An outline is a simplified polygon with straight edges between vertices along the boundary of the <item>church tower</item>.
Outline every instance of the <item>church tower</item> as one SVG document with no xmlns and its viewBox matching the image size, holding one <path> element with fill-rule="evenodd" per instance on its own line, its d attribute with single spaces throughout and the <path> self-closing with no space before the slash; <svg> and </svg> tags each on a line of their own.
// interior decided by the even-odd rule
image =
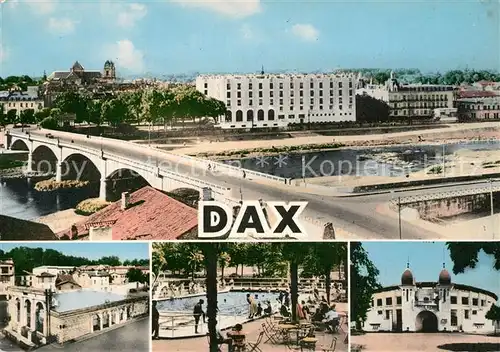
<svg viewBox="0 0 500 352">
<path fill-rule="evenodd" d="M 116 79 L 116 73 L 115 66 L 113 62 L 109 60 L 107 60 L 104 65 L 104 79 L 112 80 Z"/>
</svg>

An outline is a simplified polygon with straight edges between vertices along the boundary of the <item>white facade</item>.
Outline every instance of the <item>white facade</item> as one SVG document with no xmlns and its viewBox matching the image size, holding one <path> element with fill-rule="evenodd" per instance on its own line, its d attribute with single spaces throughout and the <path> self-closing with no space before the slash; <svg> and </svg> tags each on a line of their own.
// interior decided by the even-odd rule
<svg viewBox="0 0 500 352">
<path fill-rule="evenodd" d="M 2 295 L 6 294 L 7 287 L 15 285 L 14 266 L 12 259 L 9 259 L 4 261 L 0 261 L 0 295 Z"/>
<path fill-rule="evenodd" d="M 0 105 L 3 105 L 3 111 L 6 115 L 10 110 L 16 110 L 16 116 L 19 117 L 22 111 L 31 109 L 36 113 L 44 108 L 44 103 L 43 98 L 38 95 L 38 86 L 28 86 L 26 92 L 15 91 L 11 92 L 6 91 L 0 92 Z"/>
<path fill-rule="evenodd" d="M 262 128 L 285 127 L 292 123 L 310 123 L 354 121 L 356 117 L 355 102 L 356 76 L 352 74 L 259 74 L 250 75 L 203 75 L 198 77 L 196 81 L 196 89 L 206 95 L 217 99 L 225 103 L 228 110 L 228 114 L 219 118 L 218 125 L 222 128 Z"/>
<path fill-rule="evenodd" d="M 385 331 L 431 332 L 444 331 L 459 331 L 467 333 L 486 334 L 493 333 L 495 329 L 494 322 L 485 318 L 488 311 L 497 301 L 497 296 L 490 292 L 474 287 L 452 283 L 450 275 L 446 269 L 441 270 L 438 282 L 415 282 L 411 272 L 408 268 L 403 274 L 400 285 L 383 288 L 373 295 L 372 306 L 367 314 L 367 319 L 364 323 L 363 330 L 368 332 Z"/>
<path fill-rule="evenodd" d="M 365 86 L 356 90 L 356 94 L 359 95 L 368 95 L 374 98 L 385 102 L 389 102 L 389 92 L 388 88 L 384 85 L 381 85 L 369 84 Z"/>
<path fill-rule="evenodd" d="M 39 266 L 41 267 L 37 267 L 33 268 L 32 272 L 34 276 L 40 275 L 45 272 L 57 276 L 58 274 L 67 273 L 71 272 L 74 268 L 75 267 L 67 266 Z"/>
</svg>

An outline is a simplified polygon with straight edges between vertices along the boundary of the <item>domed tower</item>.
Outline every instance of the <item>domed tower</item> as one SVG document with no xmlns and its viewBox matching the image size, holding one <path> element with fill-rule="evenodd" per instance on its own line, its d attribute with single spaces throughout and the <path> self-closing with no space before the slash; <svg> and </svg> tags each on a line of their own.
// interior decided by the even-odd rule
<svg viewBox="0 0 500 352">
<path fill-rule="evenodd" d="M 412 315 L 412 312 L 414 308 L 415 295 L 416 291 L 415 279 L 411 270 L 410 269 L 409 260 L 407 266 L 401 277 L 401 308 L 402 314 L 401 329 L 404 331 L 415 331 L 415 320 Z"/>
<path fill-rule="evenodd" d="M 452 288 L 452 284 L 451 275 L 445 267 L 445 263 L 443 263 L 443 267 L 439 274 L 438 281 L 436 288 L 438 297 L 438 309 L 442 317 L 451 317 L 451 312 L 452 307 L 451 305 L 450 292 Z M 453 330 L 453 326 L 450 324 L 452 323 L 450 319 L 447 319 L 446 323 L 442 324 L 441 329 L 445 331 L 449 331 Z"/>
<path fill-rule="evenodd" d="M 116 79 L 116 73 L 115 66 L 113 62 L 109 60 L 107 60 L 104 65 L 104 79 L 107 79 L 112 80 Z"/>
<path fill-rule="evenodd" d="M 440 286 L 450 286 L 451 284 L 451 276 L 447 269 L 446 270 L 445 265 L 443 262 L 443 268 L 440 273 L 439 275 L 438 282 Z"/>
</svg>

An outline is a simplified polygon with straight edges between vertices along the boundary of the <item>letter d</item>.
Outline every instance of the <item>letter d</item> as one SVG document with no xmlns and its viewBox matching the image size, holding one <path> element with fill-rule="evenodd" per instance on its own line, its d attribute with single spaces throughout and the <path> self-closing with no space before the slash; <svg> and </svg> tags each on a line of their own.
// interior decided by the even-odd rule
<svg viewBox="0 0 500 352">
<path fill-rule="evenodd" d="M 200 201 L 198 205 L 198 238 L 214 238 L 224 236 L 230 231 L 232 223 L 232 211 L 229 206 L 223 203 L 215 201 Z"/>
</svg>

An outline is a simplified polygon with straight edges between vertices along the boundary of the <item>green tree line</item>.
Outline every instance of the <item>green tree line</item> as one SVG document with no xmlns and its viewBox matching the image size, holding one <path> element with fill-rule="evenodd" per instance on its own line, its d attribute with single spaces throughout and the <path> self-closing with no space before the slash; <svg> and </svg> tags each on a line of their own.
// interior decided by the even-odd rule
<svg viewBox="0 0 500 352">
<path fill-rule="evenodd" d="M 15 273 L 21 275 L 25 271 L 32 272 L 33 268 L 40 266 L 52 265 L 53 266 L 70 266 L 77 267 L 85 265 L 108 265 L 113 266 L 130 265 L 149 266 L 149 259 L 135 259 L 122 262 L 117 256 L 106 256 L 96 260 L 92 260 L 87 258 L 68 255 L 66 255 L 54 249 L 49 249 L 25 247 L 14 247 L 10 250 L 5 252 L 0 249 L 0 260 L 12 259 L 14 263 Z"/>
</svg>

